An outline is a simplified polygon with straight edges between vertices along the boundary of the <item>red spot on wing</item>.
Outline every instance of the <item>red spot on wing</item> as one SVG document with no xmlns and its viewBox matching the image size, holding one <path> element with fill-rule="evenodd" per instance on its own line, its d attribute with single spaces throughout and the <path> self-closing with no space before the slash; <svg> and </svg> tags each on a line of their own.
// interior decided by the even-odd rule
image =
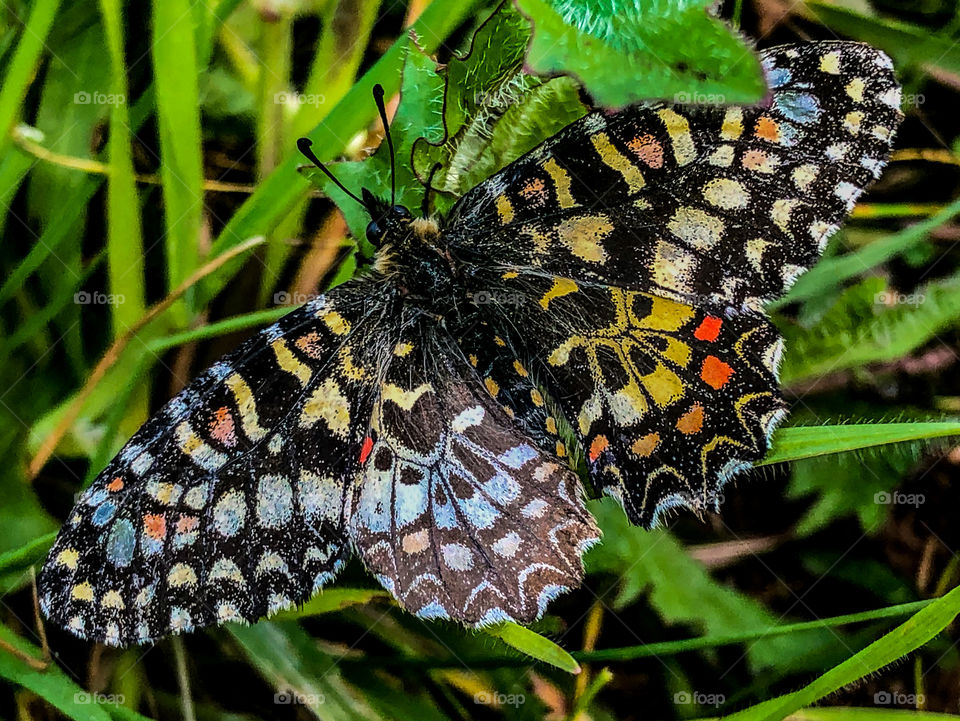
<svg viewBox="0 0 960 721">
<path fill-rule="evenodd" d="M 359 460 L 361 464 L 365 463 L 368 458 L 373 446 L 373 442 L 372 438 L 368 436 L 364 440 L 360 454 Z"/>
<path fill-rule="evenodd" d="M 703 381 L 715 389 L 719 389 L 725 385 L 734 371 L 732 367 L 715 356 L 710 355 L 706 357 L 703 363 L 701 371 L 701 377 Z"/>
<path fill-rule="evenodd" d="M 609 445 L 608 439 L 603 435 L 597 435 L 592 442 L 589 451 L 589 458 L 591 462 L 595 462 L 604 450 L 606 450 Z"/>
<path fill-rule="evenodd" d="M 694 333 L 695 338 L 702 341 L 712 342 L 716 340 L 719 334 L 723 321 L 719 318 L 711 316 L 706 316 Z"/>
<path fill-rule="evenodd" d="M 144 525 L 144 529 L 147 535 L 155 540 L 162 540 L 166 533 L 166 520 L 164 515 L 148 514 L 143 517 Z"/>
<path fill-rule="evenodd" d="M 124 488 L 124 483 L 121 476 L 116 476 L 107 486 L 108 491 L 112 492 L 116 492 Z"/>
</svg>

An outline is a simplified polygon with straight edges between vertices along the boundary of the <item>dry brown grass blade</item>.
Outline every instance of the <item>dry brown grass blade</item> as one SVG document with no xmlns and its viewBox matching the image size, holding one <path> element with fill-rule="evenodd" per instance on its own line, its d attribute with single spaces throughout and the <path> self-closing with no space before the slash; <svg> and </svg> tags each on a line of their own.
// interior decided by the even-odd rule
<svg viewBox="0 0 960 721">
<path fill-rule="evenodd" d="M 124 350 L 144 327 L 166 310 L 184 294 L 188 289 L 235 257 L 265 242 L 264 237 L 256 237 L 238 245 L 216 257 L 197 270 L 164 299 L 152 307 L 132 326 L 116 339 L 94 368 L 84 385 L 52 432 L 45 439 L 27 467 L 27 478 L 33 480 L 50 458 L 62 439 L 76 420 L 88 398 L 109 369 L 115 364 Z"/>
</svg>

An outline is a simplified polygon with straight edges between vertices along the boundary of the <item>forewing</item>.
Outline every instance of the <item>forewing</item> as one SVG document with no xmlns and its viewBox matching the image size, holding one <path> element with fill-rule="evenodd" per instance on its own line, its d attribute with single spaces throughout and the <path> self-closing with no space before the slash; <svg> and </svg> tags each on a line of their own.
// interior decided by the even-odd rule
<svg viewBox="0 0 960 721">
<path fill-rule="evenodd" d="M 529 622 L 540 615 L 551 598 L 582 581 L 581 553 L 600 535 L 591 516 L 585 511 L 576 475 L 552 457 L 538 450 L 490 395 L 452 339 L 429 317 L 412 310 L 405 318 L 403 336 L 383 384 L 373 416 L 364 469 L 353 500 L 349 524 L 351 538 L 361 558 L 405 608 L 423 618 L 449 618 L 469 624 L 483 624 L 506 620 Z"/>
<path fill-rule="evenodd" d="M 888 157 L 892 137 L 900 121 L 900 89 L 887 56 L 866 45 L 848 42 L 822 42 L 773 48 L 760 54 L 773 93 L 766 104 L 750 107 L 652 105 L 628 108 L 616 113 L 592 112 L 465 195 L 450 215 L 451 252 L 468 262 L 537 268 L 552 275 L 655 293 L 691 304 L 759 310 L 763 302 L 778 297 L 801 272 L 811 266 L 864 189 L 878 177 Z"/>
<path fill-rule="evenodd" d="M 335 574 L 348 551 L 343 520 L 347 480 L 355 474 L 376 386 L 377 344 L 387 342 L 391 301 L 386 290 L 359 283 L 343 286 L 299 308 L 239 347 L 195 380 L 140 429 L 82 495 L 54 545 L 39 578 L 40 607 L 51 620 L 79 636 L 116 645 L 151 641 L 161 636 L 225 621 L 249 621 L 306 599 Z"/>
</svg>

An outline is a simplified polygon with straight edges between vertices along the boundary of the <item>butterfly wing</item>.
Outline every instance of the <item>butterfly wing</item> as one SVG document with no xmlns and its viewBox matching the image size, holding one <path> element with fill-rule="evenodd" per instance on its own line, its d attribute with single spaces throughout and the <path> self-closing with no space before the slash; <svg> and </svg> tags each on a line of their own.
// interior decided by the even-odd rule
<svg viewBox="0 0 960 721">
<path fill-rule="evenodd" d="M 404 332 L 381 388 L 373 414 L 365 466 L 351 505 L 349 535 L 361 558 L 406 609 L 424 618 L 448 618 L 474 625 L 507 620 L 529 622 L 541 614 L 549 600 L 582 580 L 581 554 L 600 534 L 584 507 L 575 473 L 535 447 L 489 393 L 455 343 L 433 318 L 409 308 L 403 319 Z"/>
<path fill-rule="evenodd" d="M 451 251 L 469 262 L 538 268 L 551 275 L 646 291 L 692 304 L 760 310 L 763 302 L 777 297 L 818 258 L 827 239 L 849 213 L 860 193 L 880 175 L 900 119 L 900 89 L 887 56 L 866 45 L 848 42 L 822 42 L 773 48 L 760 54 L 773 93 L 767 103 L 751 107 L 672 107 L 661 104 L 587 115 L 466 194 L 452 211 L 449 230 Z"/>
<path fill-rule="evenodd" d="M 682 504 L 698 510 L 716 505 L 723 482 L 765 454 L 770 433 L 786 411 L 775 374 L 782 341 L 762 313 L 762 303 L 782 295 L 793 280 L 815 262 L 829 237 L 884 166 L 900 119 L 900 89 L 886 55 L 860 43 L 828 42 L 774 48 L 761 54 L 773 95 L 758 107 L 670 107 L 662 104 L 587 115 L 464 196 L 450 215 L 450 252 L 465 261 L 467 291 L 490 299 L 522 297 L 522 303 L 490 303 L 476 306 L 495 333 L 526 352 L 522 361 L 543 386 L 543 395 L 557 402 L 580 438 L 593 481 L 621 499 L 631 520 L 650 527 L 664 509 Z"/>
<path fill-rule="evenodd" d="M 56 541 L 39 578 L 40 607 L 51 620 L 79 636 L 116 645 L 147 642 L 164 635 L 227 621 L 250 621 L 304 600 L 334 576 L 349 549 L 343 521 L 347 483 L 357 469 L 363 437 L 374 401 L 377 357 L 368 351 L 389 334 L 390 298 L 372 285 L 357 283 L 345 285 L 299 308 L 239 347 L 195 380 L 140 429 L 82 495 Z"/>
</svg>

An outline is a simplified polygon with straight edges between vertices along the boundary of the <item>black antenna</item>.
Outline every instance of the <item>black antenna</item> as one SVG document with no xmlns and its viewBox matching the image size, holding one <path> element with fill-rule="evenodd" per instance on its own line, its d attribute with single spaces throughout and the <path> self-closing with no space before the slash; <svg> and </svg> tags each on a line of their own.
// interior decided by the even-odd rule
<svg viewBox="0 0 960 721">
<path fill-rule="evenodd" d="M 313 142 L 308 138 L 302 137 L 297 140 L 297 145 L 300 152 L 318 168 L 326 174 L 343 192 L 366 208 L 370 209 L 364 201 L 345 187 L 327 168 L 316 156 L 311 147 Z"/>
<path fill-rule="evenodd" d="M 442 165 L 440 162 L 435 162 L 430 171 L 428 176 L 425 190 L 421 206 L 421 215 L 425 218 L 429 216 L 429 202 L 431 192 L 434 191 L 433 184 L 433 180 L 437 172 L 441 169 Z"/>
<path fill-rule="evenodd" d="M 378 82 L 373 89 L 373 93 L 383 126 L 390 153 L 391 169 L 391 207 L 395 206 L 395 154 L 384 103 L 384 89 Z"/>
</svg>

